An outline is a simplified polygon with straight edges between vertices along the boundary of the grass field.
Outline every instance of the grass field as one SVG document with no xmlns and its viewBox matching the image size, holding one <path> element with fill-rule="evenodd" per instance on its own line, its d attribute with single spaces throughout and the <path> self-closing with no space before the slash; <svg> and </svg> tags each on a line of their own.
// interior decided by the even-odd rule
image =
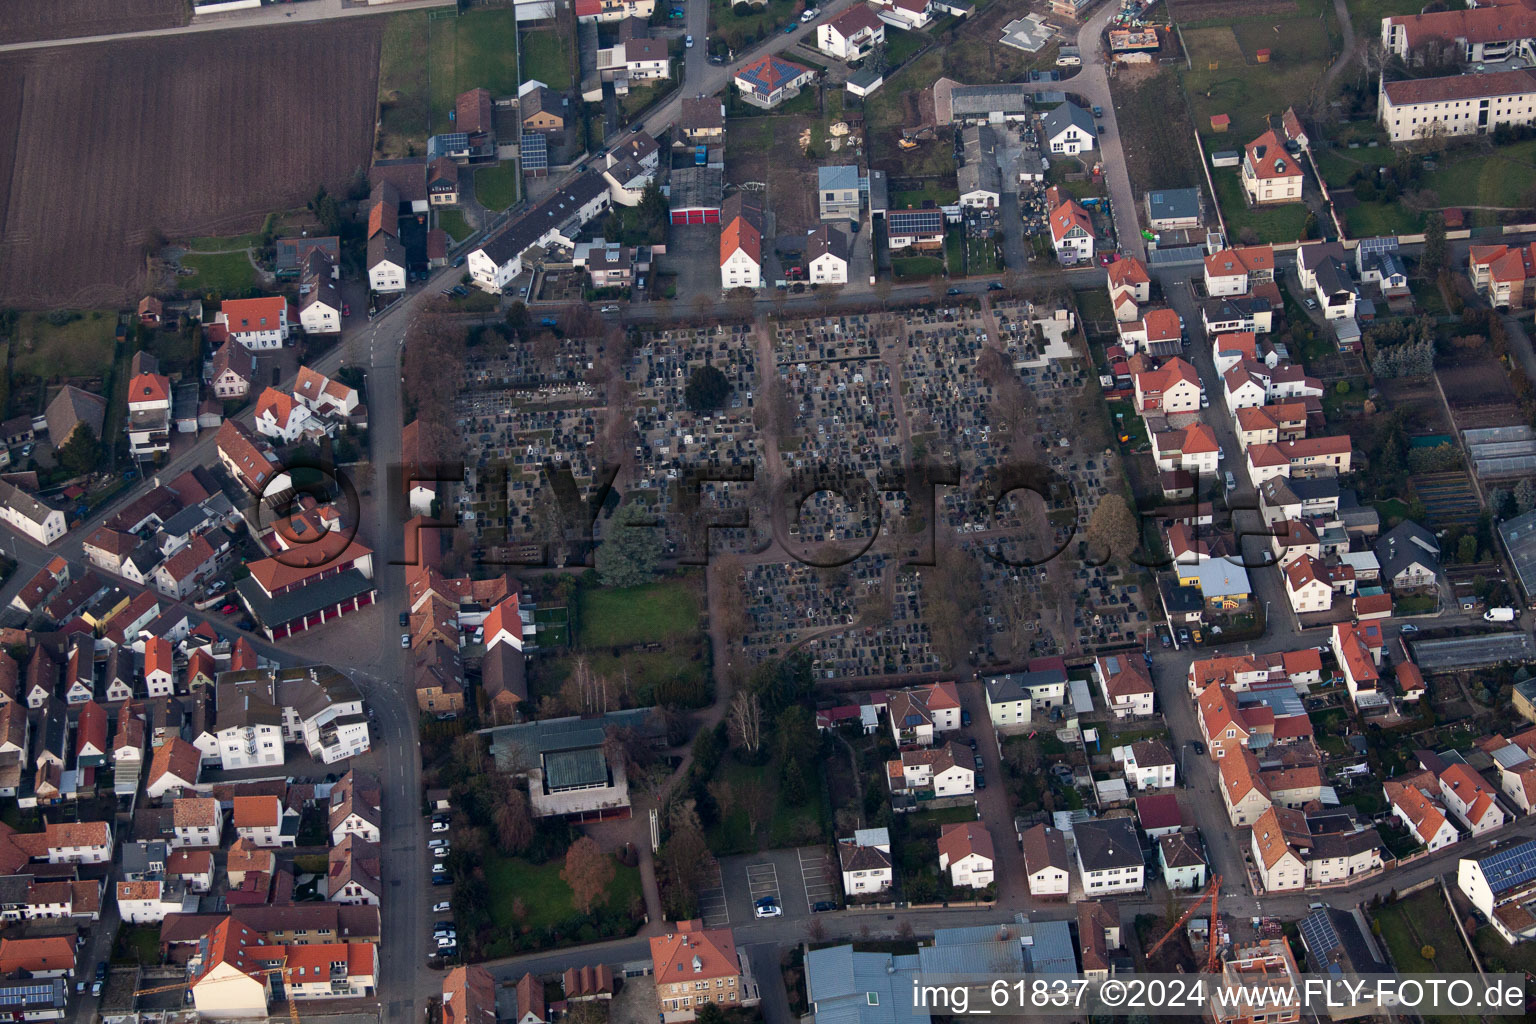
<svg viewBox="0 0 1536 1024">
<path fill-rule="evenodd" d="M 671 580 L 628 589 L 585 589 L 578 597 L 578 642 L 585 648 L 622 647 L 680 638 L 698 629 L 700 608 L 698 595 L 689 583 L 681 580 Z"/>
<path fill-rule="evenodd" d="M 1381 935 L 1388 947 L 1399 971 L 1410 973 L 1474 972 L 1474 968 L 1438 887 L 1432 887 L 1383 908 L 1375 914 L 1381 928 Z M 1433 960 L 1426 960 L 1422 954 L 1424 945 L 1432 946 L 1434 953 Z"/>
<path fill-rule="evenodd" d="M 896 191 L 891 195 L 891 209 L 909 208 L 914 209 L 922 208 L 924 202 L 930 200 L 940 205 L 955 203 L 959 199 L 958 188 L 927 181 L 921 188 Z"/>
<path fill-rule="evenodd" d="M 185 287 L 204 293 L 215 292 L 222 296 L 242 296 L 256 290 L 258 283 L 257 273 L 246 252 L 209 254 L 187 254 L 182 259 L 182 265 L 197 271 L 195 275 L 178 279 Z"/>
<path fill-rule="evenodd" d="M 403 157 L 424 152 L 427 134 L 428 112 L 424 74 L 428 58 L 427 11 L 411 11 L 388 17 L 382 41 L 378 87 L 380 110 L 380 125 L 376 142 L 376 150 L 384 157 Z"/>
<path fill-rule="evenodd" d="M 520 172 L 516 161 L 504 161 L 496 166 L 477 169 L 474 173 L 476 197 L 488 211 L 498 212 L 511 206 L 517 201 L 521 184 Z"/>
<path fill-rule="evenodd" d="M 894 257 L 891 262 L 894 277 L 900 280 L 907 280 L 941 276 L 945 266 L 941 259 L 929 256 L 914 256 L 912 257 Z"/>
<path fill-rule="evenodd" d="M 461 241 L 474 232 L 461 211 L 453 208 L 439 208 L 438 213 L 438 226 L 448 233 L 450 237 L 456 241 Z"/>
<path fill-rule="evenodd" d="M 484 86 L 494 97 L 515 95 L 518 87 L 516 63 L 517 27 L 514 10 L 509 7 L 474 10 L 457 17 L 430 22 L 430 89 L 431 105 L 429 129 L 435 132 L 448 130 L 448 114 L 461 92 Z M 548 83 L 553 87 L 563 87 L 569 83 L 568 75 L 562 84 Z"/>
<path fill-rule="evenodd" d="M 1536 139 L 1494 147 L 1478 142 L 1448 150 L 1435 159 L 1435 169 L 1424 171 L 1415 188 L 1434 192 L 1442 207 L 1522 207 L 1536 171 Z M 1346 212 L 1347 229 L 1352 237 L 1422 231 L 1424 214 L 1395 203 L 1380 201 L 1351 206 Z M 1347 187 L 1351 178 L 1361 170 L 1373 170 L 1391 164 L 1395 155 L 1389 147 L 1353 149 L 1334 148 L 1321 151 L 1317 157 L 1318 168 L 1331 188 Z"/>
<path fill-rule="evenodd" d="M 917 51 L 930 41 L 929 37 L 922 33 L 897 29 L 888 27 L 886 33 L 886 54 L 890 67 L 898 67 L 903 64 Z"/>
<path fill-rule="evenodd" d="M 225 251 L 240 248 L 247 248 L 259 244 L 261 236 L 256 232 L 232 236 L 203 236 L 192 238 L 184 243 L 185 247 L 196 252 L 210 252 Z"/>
<path fill-rule="evenodd" d="M 1130 179 L 1138 196 L 1155 189 L 1185 187 L 1202 179 L 1199 157 L 1192 137 L 1188 111 L 1180 92 L 1179 76 L 1173 71 L 1166 69 L 1132 87 L 1126 75 L 1111 79 L 1113 97 Z"/>
<path fill-rule="evenodd" d="M 784 25 L 797 20 L 802 8 L 798 0 L 771 0 L 763 7 L 742 6 L 742 14 L 738 15 L 729 0 L 709 0 L 710 6 L 711 46 L 729 47 L 740 51 L 749 40 L 760 39 L 782 29 Z"/>
<path fill-rule="evenodd" d="M 521 40 L 523 80 L 538 80 L 556 91 L 565 91 L 572 87 L 572 75 L 567 42 L 552 30 L 524 32 Z"/>
<path fill-rule="evenodd" d="M 1261 242 L 1288 242 L 1300 239 L 1305 226 L 1308 210 L 1304 204 L 1294 203 L 1270 207 L 1248 207 L 1237 168 L 1214 168 L 1212 174 L 1229 236 L 1238 241 L 1244 228 L 1252 228 Z"/>
<path fill-rule="evenodd" d="M 99 310 L 80 313 L 77 318 L 59 327 L 49 323 L 43 314 L 24 314 L 18 320 L 12 339 L 10 372 L 38 377 L 44 381 L 67 378 L 99 377 L 105 374 L 113 359 L 116 320 L 113 315 Z"/>
<path fill-rule="evenodd" d="M 1267 117 L 1278 114 L 1288 105 L 1304 102 L 1328 62 L 1333 46 L 1324 24 L 1310 19 L 1292 19 L 1275 24 L 1250 24 L 1184 30 L 1183 34 L 1193 68 L 1182 73 L 1197 129 L 1205 136 L 1212 135 L 1209 118 L 1214 114 L 1227 113 L 1232 121 L 1229 132 L 1220 136 L 1218 148 L 1237 148 L 1264 131 Z M 1270 63 L 1252 64 L 1254 50 L 1264 47 L 1272 49 Z"/>
<path fill-rule="evenodd" d="M 521 859 L 490 855 L 484 863 L 484 871 L 493 902 L 491 913 L 496 925 L 504 928 L 523 927 L 539 929 L 582 920 L 573 907 L 571 889 L 560 876 L 564 859 L 556 858 L 537 866 Z M 643 897 L 638 868 L 630 868 L 616 862 L 614 879 L 607 888 L 609 908 L 624 909 Z M 514 911 L 519 900 L 522 905 L 523 915 L 520 919 Z"/>
</svg>

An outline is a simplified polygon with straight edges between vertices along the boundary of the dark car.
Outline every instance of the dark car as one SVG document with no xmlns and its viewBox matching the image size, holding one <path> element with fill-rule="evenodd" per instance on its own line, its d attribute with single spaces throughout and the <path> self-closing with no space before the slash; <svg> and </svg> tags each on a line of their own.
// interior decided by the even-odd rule
<svg viewBox="0 0 1536 1024">
<path fill-rule="evenodd" d="M 952 287 L 946 290 L 946 295 L 951 296 L 957 296 L 963 294 L 963 289 L 956 287 Z"/>
<path fill-rule="evenodd" d="M 254 622 L 249 618 L 241 618 L 236 624 L 236 628 L 243 631 L 251 631 L 254 627 Z"/>
<path fill-rule="evenodd" d="M 452 883 L 452 877 L 445 873 L 434 873 L 432 876 L 432 885 L 439 886 L 448 885 Z"/>
<path fill-rule="evenodd" d="M 967 737 L 967 743 L 970 749 L 974 752 L 977 748 L 977 742 L 974 737 Z"/>
<path fill-rule="evenodd" d="M 975 776 L 975 788 L 981 790 L 986 788 L 986 780 L 984 775 L 978 772 Z"/>
<path fill-rule="evenodd" d="M 1202 756 L 1206 755 L 1206 748 L 1203 742 L 1196 740 L 1191 742 L 1191 746 L 1195 753 Z"/>
<path fill-rule="evenodd" d="M 1005 288 L 1001 282 L 994 281 L 988 284 L 988 291 L 1000 291 Z"/>
<path fill-rule="evenodd" d="M 401 612 L 398 618 L 400 628 L 401 627 L 409 627 L 409 612 Z"/>
<path fill-rule="evenodd" d="M 812 912 L 822 912 L 835 911 L 838 905 L 832 901 L 816 901 L 811 908 Z"/>
<path fill-rule="evenodd" d="M 453 267 L 459 267 L 465 264 L 467 257 L 462 255 L 457 257 L 456 257 L 452 264 Z"/>
<path fill-rule="evenodd" d="M 107 963 L 104 961 L 98 961 L 95 968 L 95 979 L 99 981 L 105 981 L 107 974 Z"/>
<path fill-rule="evenodd" d="M 971 724 L 971 716 L 968 710 L 962 708 L 961 713 L 961 721 L 962 727 L 969 727 Z"/>
</svg>

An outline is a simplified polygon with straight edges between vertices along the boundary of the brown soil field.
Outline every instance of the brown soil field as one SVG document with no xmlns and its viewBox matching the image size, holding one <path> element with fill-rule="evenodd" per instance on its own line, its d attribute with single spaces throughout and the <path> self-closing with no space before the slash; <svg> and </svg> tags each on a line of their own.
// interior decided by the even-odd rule
<svg viewBox="0 0 1536 1024">
<path fill-rule="evenodd" d="M 26 51 L 0 59 L 0 267 L 0 303 L 23 307 L 112 305 L 136 299 L 141 291 L 146 249 L 155 238 L 255 229 L 268 213 L 304 203 L 322 186 L 342 191 L 357 170 L 366 169 L 372 148 L 382 18 L 365 18 L 309 26 L 287 26 Z"/>
<path fill-rule="evenodd" d="M 6 0 L 0 7 L 0 40 L 12 42 L 67 38 L 137 31 L 184 25 L 190 20 L 190 8 L 184 0 L 20 0 Z"/>
<path fill-rule="evenodd" d="M 1259 15 L 1278 17 L 1294 15 L 1298 9 L 1294 0 L 1169 0 L 1169 5 L 1175 21 L 1184 25 L 1215 20 L 1226 20 Z"/>
</svg>

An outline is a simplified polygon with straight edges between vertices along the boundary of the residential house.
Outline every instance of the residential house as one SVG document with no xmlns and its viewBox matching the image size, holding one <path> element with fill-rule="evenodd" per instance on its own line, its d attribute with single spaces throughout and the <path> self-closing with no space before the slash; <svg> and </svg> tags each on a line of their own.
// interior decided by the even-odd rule
<svg viewBox="0 0 1536 1024">
<path fill-rule="evenodd" d="M 720 143 L 725 139 L 725 106 L 717 97 L 685 97 L 681 102 L 681 110 L 678 125 L 684 139 L 691 145 Z"/>
<path fill-rule="evenodd" d="M 954 681 L 939 681 L 892 692 L 887 699 L 887 708 L 893 739 L 900 745 L 932 745 L 937 733 L 958 730 L 961 726 L 961 702 Z"/>
<path fill-rule="evenodd" d="M 1063 665 L 1050 665 L 1025 671 L 984 678 L 984 686 L 989 714 L 995 729 L 1001 732 L 1017 731 L 1032 723 L 1035 713 L 1046 714 L 1065 703 L 1067 679 Z"/>
<path fill-rule="evenodd" d="M 360 398 L 357 390 L 335 379 L 330 378 L 306 366 L 301 366 L 294 383 L 293 397 L 313 414 L 340 419 L 348 418 L 359 412 Z"/>
<path fill-rule="evenodd" d="M 152 799 L 160 799 L 175 792 L 190 792 L 196 788 L 200 779 L 202 756 L 196 747 L 178 736 L 170 739 L 155 748 L 146 787 L 146 795 Z"/>
<path fill-rule="evenodd" d="M 427 185 L 429 205 L 436 207 L 458 205 L 460 195 L 458 166 L 451 158 L 444 156 L 433 160 L 428 164 Z"/>
<path fill-rule="evenodd" d="M 281 295 L 246 299 L 225 299 L 215 317 L 214 324 L 228 337 L 253 352 L 279 350 L 288 339 L 291 327 L 288 303 Z"/>
<path fill-rule="evenodd" d="M 899 758 L 887 762 L 887 780 L 892 793 L 919 799 L 969 796 L 974 793 L 974 759 L 969 749 L 954 743 L 947 743 L 942 746 L 903 751 Z"/>
<path fill-rule="evenodd" d="M 1297 161 L 1288 151 L 1276 132 L 1271 128 L 1245 146 L 1241 167 L 1242 183 L 1251 203 L 1261 205 L 1301 201 L 1303 185 L 1302 169 Z"/>
<path fill-rule="evenodd" d="M 1439 781 L 1426 771 L 1399 778 L 1384 780 L 1383 787 L 1394 816 L 1406 826 L 1418 842 L 1424 845 L 1427 851 L 1432 853 L 1460 840 L 1459 832 L 1448 817 L 1440 796 Z"/>
<path fill-rule="evenodd" d="M 891 210 L 886 214 L 888 246 L 893 252 L 910 247 L 922 252 L 937 252 L 943 249 L 945 234 L 945 215 L 941 209 L 921 209 L 917 210 Z"/>
<path fill-rule="evenodd" d="M 370 843 L 354 835 L 347 835 L 342 842 L 330 850 L 327 883 L 327 899 L 331 902 L 347 904 L 378 906 L 382 902 L 383 885 L 381 881 L 380 852 L 377 844 Z"/>
<path fill-rule="evenodd" d="M 485 968 L 478 965 L 456 966 L 445 975 L 442 987 L 442 1024 L 498 1024 L 496 997 L 496 980 Z M 543 993 L 540 985 L 538 996 L 541 1004 Z M 519 999 L 520 1010 L 523 1004 Z"/>
<path fill-rule="evenodd" d="M 534 133 L 546 136 L 562 133 L 570 117 L 569 102 L 565 96 L 537 82 L 525 82 L 518 99 L 522 133 Z"/>
<path fill-rule="evenodd" d="M 468 254 L 465 268 L 478 288 L 498 294 L 525 271 L 521 256 L 530 249 L 558 241 L 573 246 L 583 227 L 612 206 L 608 183 L 595 169 L 581 174 L 563 189 L 553 192 L 503 229 L 494 233 Z"/>
<path fill-rule="evenodd" d="M 141 460 L 169 451 L 171 419 L 171 382 L 165 375 L 150 371 L 137 374 L 129 380 L 127 398 L 128 413 L 124 427 L 128 437 L 130 457 Z"/>
<path fill-rule="evenodd" d="M 1536 840 L 1503 845 L 1474 858 L 1463 858 L 1458 861 L 1457 885 L 1483 917 L 1505 941 L 1511 944 L 1536 938 Z"/>
<path fill-rule="evenodd" d="M 1150 302 L 1150 276 L 1144 263 L 1135 257 L 1123 257 L 1109 265 L 1106 271 L 1110 298 L 1118 322 L 1129 322 L 1140 318 L 1138 306 Z"/>
<path fill-rule="evenodd" d="M 398 191 L 388 181 L 380 181 L 372 190 L 367 206 L 368 212 L 366 255 L 369 285 L 372 291 L 383 295 L 404 292 L 407 282 L 406 253 L 399 237 L 399 213 L 400 199 Z"/>
<path fill-rule="evenodd" d="M 860 221 L 863 201 L 858 166 L 845 164 L 817 167 L 817 194 L 820 219 L 824 221 Z"/>
<path fill-rule="evenodd" d="M 1070 889 L 1070 860 L 1064 838 L 1059 830 L 1039 823 L 1021 834 L 1026 881 L 1031 895 L 1037 898 L 1066 897 Z"/>
<path fill-rule="evenodd" d="M 952 885 L 957 888 L 983 889 L 992 885 L 995 856 L 991 836 L 985 825 L 978 821 L 953 823 L 942 826 L 938 843 L 940 871 L 948 871 Z"/>
<path fill-rule="evenodd" d="M 1153 231 L 1181 230 L 1199 227 L 1203 220 L 1203 207 L 1202 194 L 1199 188 L 1150 190 L 1145 197 L 1149 228 Z"/>
<path fill-rule="evenodd" d="M 1204 258 L 1204 281 L 1207 294 L 1212 297 L 1245 295 L 1258 285 L 1274 282 L 1275 277 L 1275 263 L 1273 246 L 1257 245 L 1226 249 Z"/>
<path fill-rule="evenodd" d="M 1106 707 L 1112 711 L 1116 718 L 1138 717 L 1152 715 L 1154 708 L 1154 690 L 1147 670 L 1138 657 L 1115 654 L 1098 656 L 1094 663 L 1094 675 L 1104 696 Z"/>
<path fill-rule="evenodd" d="M 852 837 L 838 839 L 837 847 L 844 894 L 852 897 L 863 896 L 888 891 L 893 883 L 892 863 L 889 832 L 886 828 L 857 830 Z"/>
<path fill-rule="evenodd" d="M 67 521 L 62 511 L 6 481 L 0 479 L 0 521 L 42 545 L 50 545 L 63 537 L 67 529 Z"/>
<path fill-rule="evenodd" d="M 248 492 L 260 498 L 275 498 L 291 488 L 290 479 L 265 443 L 257 441 L 248 429 L 233 419 L 226 419 L 216 434 L 216 446 L 220 461 L 227 472 L 245 487 Z"/>
<path fill-rule="evenodd" d="M 1137 791 L 1173 787 L 1176 781 L 1176 769 L 1174 757 L 1165 744 L 1156 740 L 1140 740 L 1119 749 L 1124 751 L 1122 766 L 1128 783 Z"/>
<path fill-rule="evenodd" d="M 1073 197 L 1061 195 L 1053 185 L 1047 195 L 1047 204 L 1050 209 L 1048 217 L 1051 230 L 1053 245 L 1059 262 L 1064 265 L 1070 265 L 1093 258 L 1096 235 L 1091 216 Z"/>
<path fill-rule="evenodd" d="M 1157 412 L 1166 416 L 1187 413 L 1199 413 L 1202 389 L 1198 373 L 1191 364 L 1179 357 L 1174 357 L 1155 369 L 1134 374 L 1133 381 L 1136 408 L 1139 413 Z"/>
<path fill-rule="evenodd" d="M 728 291 L 741 287 L 755 290 L 761 286 L 763 218 L 761 206 L 755 198 L 745 193 L 738 193 L 727 200 L 722 210 L 723 228 L 720 241 L 720 265 L 721 289 Z"/>
<path fill-rule="evenodd" d="M 1097 146 L 1097 130 L 1092 113 L 1067 100 L 1046 113 L 1041 120 L 1043 146 L 1050 154 L 1074 157 Z"/>
<path fill-rule="evenodd" d="M 1217 473 L 1220 448 L 1212 428 L 1205 424 L 1197 423 L 1185 428 L 1154 433 L 1152 437 L 1154 460 L 1160 470 L 1169 471 L 1182 469 L 1198 475 L 1211 475 Z"/>
<path fill-rule="evenodd" d="M 1494 307 L 1504 309 L 1524 309 L 1530 304 L 1532 284 L 1536 284 L 1536 242 L 1523 245 L 1492 244 L 1470 246 L 1468 258 L 1468 271 L 1473 285 Z"/>
<path fill-rule="evenodd" d="M 1183 345 L 1183 325 L 1177 313 L 1165 306 L 1145 311 L 1140 319 L 1118 322 L 1119 339 L 1127 352 L 1141 352 L 1147 355 L 1160 358 L 1179 355 Z"/>
<path fill-rule="evenodd" d="M 1444 804 L 1469 832 L 1474 840 L 1505 825 L 1506 817 L 1493 792 L 1479 775 L 1463 762 L 1448 765 L 1438 776 L 1440 794 Z"/>
<path fill-rule="evenodd" d="M 865 3 L 859 3 L 833 18 L 825 20 L 817 26 L 816 43 L 818 49 L 829 56 L 846 61 L 861 59 L 870 49 L 885 42 L 885 25 Z"/>
<path fill-rule="evenodd" d="M 222 847 L 223 813 L 218 800 L 211 797 L 180 796 L 172 802 L 174 830 L 171 846 L 176 849 L 191 847 Z"/>
<path fill-rule="evenodd" d="M 770 55 L 750 62 L 739 69 L 733 76 L 732 81 L 743 101 L 769 110 L 798 95 L 801 89 L 814 78 L 814 70 L 776 56 Z"/>
<path fill-rule="evenodd" d="M 1271 805 L 1269 790 L 1261 778 L 1257 759 L 1251 751 L 1240 747 L 1232 755 L 1223 757 L 1217 762 L 1219 787 L 1232 826 L 1252 825 Z"/>
<path fill-rule="evenodd" d="M 809 281 L 814 284 L 840 285 L 848 283 L 848 267 L 851 254 L 849 236 L 840 229 L 831 225 L 824 224 L 809 234 L 806 241 L 805 256 Z"/>
<path fill-rule="evenodd" d="M 1432 591 L 1436 587 L 1440 562 L 1440 544 L 1434 535 L 1414 522 L 1405 520 L 1377 539 L 1373 549 L 1381 568 L 1381 582 L 1396 592 Z"/>
<path fill-rule="evenodd" d="M 319 247 L 310 250 L 304 259 L 300 282 L 299 322 L 307 334 L 339 334 L 342 329 L 343 305 L 335 264 Z"/>
<path fill-rule="evenodd" d="M 232 811 L 232 821 L 238 836 L 259 847 L 290 847 L 296 844 L 298 822 L 296 814 L 285 814 L 283 803 L 276 795 L 234 796 Z"/>
<path fill-rule="evenodd" d="M 1345 262 L 1348 257 L 1339 243 L 1317 243 L 1303 246 L 1298 250 L 1297 263 L 1298 278 L 1303 286 L 1313 291 L 1321 311 L 1330 320 L 1350 318 L 1354 316 L 1357 296 Z"/>
<path fill-rule="evenodd" d="M 1170 890 L 1198 891 L 1206 886 L 1207 864 L 1199 846 L 1198 833 L 1192 829 L 1161 836 L 1157 839 L 1158 861 L 1164 883 Z"/>
<path fill-rule="evenodd" d="M 1084 893 L 1094 897 L 1120 892 L 1140 892 L 1144 887 L 1145 862 L 1136 834 L 1133 818 L 1124 817 L 1093 819 L 1076 823 L 1073 827 L 1077 863 Z"/>
<path fill-rule="evenodd" d="M 328 819 L 332 845 L 339 845 L 347 835 L 355 835 L 368 842 L 380 843 L 382 834 L 381 787 L 376 777 L 352 768 L 332 787 L 329 804 Z"/>
<path fill-rule="evenodd" d="M 924 28 L 932 21 L 935 4 L 932 0 L 873 0 L 879 18 L 889 26 L 900 29 L 911 30 Z"/>
</svg>

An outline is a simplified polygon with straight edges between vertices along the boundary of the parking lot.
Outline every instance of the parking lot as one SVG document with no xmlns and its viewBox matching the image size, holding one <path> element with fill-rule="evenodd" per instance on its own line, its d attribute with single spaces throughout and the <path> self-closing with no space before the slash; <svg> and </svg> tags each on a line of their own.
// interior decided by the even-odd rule
<svg viewBox="0 0 1536 1024">
<path fill-rule="evenodd" d="M 729 918 L 739 923 L 753 920 L 757 899 L 775 898 L 786 920 L 808 917 L 812 904 L 821 901 L 838 901 L 835 878 L 829 883 L 824 865 L 829 855 L 823 847 L 801 847 L 722 858 L 720 868 L 723 884 L 723 906 L 728 909 Z M 701 916 L 704 912 L 704 892 L 700 891 Z"/>
<path fill-rule="evenodd" d="M 706 927 L 716 928 L 729 926 L 731 918 L 722 879 L 722 866 L 716 862 L 697 892 L 699 915 Z"/>
</svg>

